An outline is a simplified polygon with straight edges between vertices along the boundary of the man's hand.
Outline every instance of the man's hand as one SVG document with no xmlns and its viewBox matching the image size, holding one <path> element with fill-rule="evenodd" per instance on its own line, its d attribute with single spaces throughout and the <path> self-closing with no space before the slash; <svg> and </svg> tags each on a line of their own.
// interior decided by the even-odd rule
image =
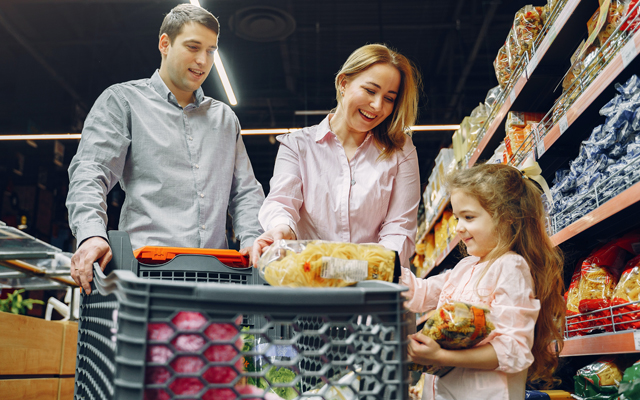
<svg viewBox="0 0 640 400">
<path fill-rule="evenodd" d="M 250 264 L 257 268 L 257 263 L 264 249 L 278 240 L 284 239 L 287 240 L 295 240 L 296 236 L 292 229 L 287 224 L 281 224 L 259 236 L 254 242 L 250 256 Z"/>
<path fill-rule="evenodd" d="M 93 278 L 93 263 L 97 261 L 103 271 L 112 257 L 112 252 L 107 241 L 101 237 L 92 237 L 85 240 L 77 250 L 71 259 L 71 275 L 73 279 L 87 294 L 91 294 L 91 288 L 90 283 Z"/>
</svg>

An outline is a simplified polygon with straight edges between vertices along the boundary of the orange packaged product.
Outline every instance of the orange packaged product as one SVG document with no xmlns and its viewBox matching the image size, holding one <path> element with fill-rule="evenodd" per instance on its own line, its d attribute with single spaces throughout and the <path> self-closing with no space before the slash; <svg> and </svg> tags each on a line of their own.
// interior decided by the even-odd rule
<svg viewBox="0 0 640 400">
<path fill-rule="evenodd" d="M 615 326 L 616 330 L 640 329 L 640 304 L 627 304 L 640 301 L 640 256 L 636 256 L 626 264 L 625 269 L 614 292 L 612 302 Z"/>
<path fill-rule="evenodd" d="M 588 324 L 584 324 L 580 315 L 579 308 L 579 287 L 581 275 L 581 267 L 584 259 L 581 259 L 576 266 L 568 289 L 564 296 L 566 304 L 566 310 L 568 337 L 581 336 L 587 333 L 585 328 L 588 328 Z"/>
<path fill-rule="evenodd" d="M 134 251 L 134 257 L 140 262 L 146 264 L 161 264 L 170 261 L 178 255 L 207 255 L 216 257 L 222 263 L 230 267 L 241 268 L 245 268 L 249 266 L 249 262 L 247 257 L 243 256 L 236 250 L 222 249 L 183 248 L 154 246 L 144 246 Z"/>
<path fill-rule="evenodd" d="M 526 52 L 530 52 L 539 33 L 543 26 L 543 24 L 540 12 L 542 8 L 538 8 L 531 5 L 526 5 L 515 14 L 513 26 L 514 32 L 519 45 L 520 56 Z"/>
</svg>

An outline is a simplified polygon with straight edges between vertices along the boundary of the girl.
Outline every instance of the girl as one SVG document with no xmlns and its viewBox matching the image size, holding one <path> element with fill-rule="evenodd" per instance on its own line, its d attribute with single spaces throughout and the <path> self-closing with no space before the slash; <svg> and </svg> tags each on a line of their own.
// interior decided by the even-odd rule
<svg viewBox="0 0 640 400">
<path fill-rule="evenodd" d="M 526 380 L 551 383 L 558 359 L 548 348 L 554 339 L 562 349 L 561 328 L 564 324 L 563 275 L 563 258 L 559 249 L 554 247 L 545 231 L 544 218 L 545 214 L 538 186 L 516 169 L 502 164 L 485 164 L 455 173 L 448 178 L 447 186 L 450 193 L 453 212 L 458 220 L 457 233 L 470 256 L 463 259 L 451 271 L 426 279 L 418 279 L 409 271 L 403 268 L 401 283 L 409 287 L 407 305 L 412 312 L 423 312 L 435 309 L 447 300 L 486 305 L 490 310 L 490 317 L 496 329 L 483 341 L 473 348 L 462 350 L 444 350 L 434 341 L 421 333 L 409 336 L 408 354 L 412 361 L 419 364 L 457 367 L 441 378 L 426 374 L 423 399 L 489 399 L 524 400 Z"/>
<path fill-rule="evenodd" d="M 420 194 L 419 172 L 416 149 L 406 131 L 416 121 L 420 78 L 416 69 L 408 59 L 382 45 L 376 44 L 361 47 L 352 53 L 336 76 L 335 83 L 337 108 L 318 125 L 276 138 L 281 142 L 270 187 L 270 192 L 259 213 L 259 220 L 266 232 L 255 241 L 250 259 L 255 266 L 263 248 L 279 239 L 315 239 L 359 243 L 377 243 L 398 252 L 403 265 L 408 265 L 409 256 L 413 254 Z"/>
</svg>

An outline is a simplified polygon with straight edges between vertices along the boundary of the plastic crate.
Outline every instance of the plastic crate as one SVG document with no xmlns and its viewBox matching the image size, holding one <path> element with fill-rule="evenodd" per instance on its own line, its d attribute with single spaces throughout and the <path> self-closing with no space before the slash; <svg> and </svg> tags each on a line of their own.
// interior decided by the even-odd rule
<svg viewBox="0 0 640 400">
<path fill-rule="evenodd" d="M 232 269 L 195 256 L 178 256 L 160 268 L 141 265 L 133 258 L 126 234 L 109 235 L 114 257 L 105 275 L 96 269 L 92 294 L 82 298 L 79 325 L 75 399 L 214 399 L 219 400 L 248 398 L 271 400 L 270 388 L 288 387 L 289 392 L 301 398 L 330 399 L 329 393 L 336 388 L 358 399 L 407 399 L 408 381 L 406 354 L 407 313 L 403 310 L 402 286 L 378 281 L 363 282 L 349 288 L 301 289 L 271 287 L 262 284 L 255 269 Z M 296 373 L 295 379 L 287 383 L 273 383 L 266 379 L 269 369 L 285 367 Z M 252 335 L 258 344 L 252 351 L 242 351 L 243 335 Z M 151 275 L 169 280 L 147 279 L 139 277 L 155 271 L 167 273 Z M 266 390 L 255 394 L 255 386 L 246 385 L 258 381 Z M 239 284 L 219 284 L 215 277 L 220 277 Z M 263 367 L 256 370 L 250 367 L 261 363 Z"/>
</svg>

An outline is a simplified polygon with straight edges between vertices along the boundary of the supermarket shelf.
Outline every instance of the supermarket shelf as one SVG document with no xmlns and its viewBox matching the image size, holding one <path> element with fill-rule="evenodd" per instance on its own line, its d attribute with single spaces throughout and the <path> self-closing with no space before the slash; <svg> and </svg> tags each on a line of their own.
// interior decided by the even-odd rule
<svg viewBox="0 0 640 400">
<path fill-rule="evenodd" d="M 460 242 L 460 238 L 457 234 L 452 241 L 450 241 L 447 245 L 447 246 L 446 250 L 437 257 L 435 264 L 435 266 L 439 266 L 451 253 L 458 245 Z"/>
<path fill-rule="evenodd" d="M 544 150 L 550 148 L 560 137 L 566 130 L 591 104 L 606 89 L 616 80 L 622 71 L 627 67 L 628 63 L 638 55 L 640 48 L 640 30 L 634 35 L 629 42 L 634 44 L 634 46 L 628 44 L 618 53 L 579 97 L 567 111 L 565 115 L 567 121 L 561 121 L 563 126 L 561 130 L 561 123 L 555 124 L 546 134 L 543 139 L 544 149 L 539 148 L 538 149 L 538 157 L 544 154 Z M 625 53 L 625 49 L 635 52 L 634 54 Z"/>
<path fill-rule="evenodd" d="M 427 235 L 434 227 L 438 221 L 441 217 L 445 209 L 449 206 L 450 202 L 450 198 L 448 195 L 442 202 L 437 212 L 434 216 L 424 232 L 416 243 L 422 243 L 425 239 Z"/>
<path fill-rule="evenodd" d="M 596 209 L 574 222 L 551 237 L 552 243 L 556 246 L 565 242 L 601 222 L 627 208 L 639 202 L 640 198 L 640 181 L 608 201 Z"/>
<path fill-rule="evenodd" d="M 569 0 L 557 17 L 554 23 L 549 29 L 526 66 L 513 84 L 509 86 L 510 90 L 502 106 L 494 118 L 489 124 L 477 147 L 469 159 L 468 166 L 473 166 L 478 160 L 487 158 L 502 138 L 494 137 L 497 132 L 501 132 L 501 127 L 508 112 L 513 108 L 514 104 L 529 107 L 533 104 L 549 108 L 539 97 L 542 88 L 551 88 L 550 92 L 554 91 L 553 87 L 562 76 L 556 76 L 559 70 L 557 66 L 567 60 L 576 44 L 567 39 L 567 31 L 574 31 L 578 26 L 582 28 L 593 11 L 593 7 L 597 7 L 597 3 L 592 4 L 588 1 L 574 0 Z M 529 80 L 533 80 L 534 84 L 527 85 Z"/>
<path fill-rule="evenodd" d="M 608 333 L 564 339 L 564 347 L 559 357 L 608 354 L 635 353 L 640 353 L 640 331 L 623 331 L 625 332 Z"/>
</svg>

